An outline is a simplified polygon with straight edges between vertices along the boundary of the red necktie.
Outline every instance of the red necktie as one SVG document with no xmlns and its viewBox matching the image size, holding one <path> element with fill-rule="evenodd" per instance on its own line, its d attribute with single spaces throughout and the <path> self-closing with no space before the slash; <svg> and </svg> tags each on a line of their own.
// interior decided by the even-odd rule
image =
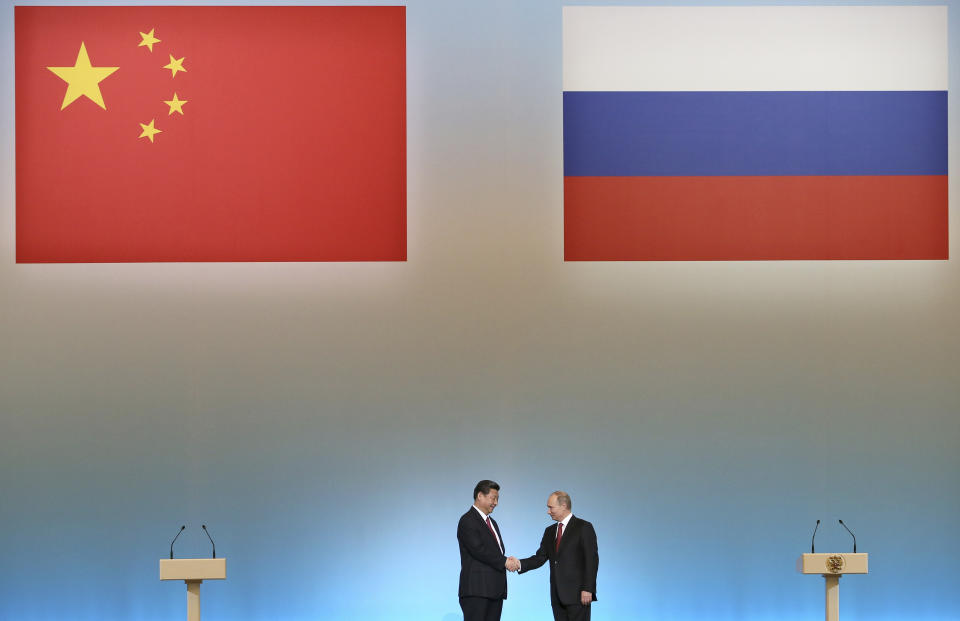
<svg viewBox="0 0 960 621">
<path fill-rule="evenodd" d="M 558 523 L 556 541 L 556 551 L 558 551 L 562 536 L 563 530 L 563 526 L 562 522 Z"/>
<path fill-rule="evenodd" d="M 503 549 L 501 544 L 500 544 L 492 525 L 491 520 L 488 515 L 486 519 L 486 523 L 488 526 L 495 539 L 498 543 L 498 547 L 502 550 L 500 551 L 503 552 Z"/>
</svg>

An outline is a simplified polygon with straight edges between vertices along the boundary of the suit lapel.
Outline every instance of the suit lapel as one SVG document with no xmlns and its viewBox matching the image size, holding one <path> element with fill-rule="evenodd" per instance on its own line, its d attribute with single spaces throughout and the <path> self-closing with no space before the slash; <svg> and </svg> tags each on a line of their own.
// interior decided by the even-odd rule
<svg viewBox="0 0 960 621">
<path fill-rule="evenodd" d="M 493 527 L 497 533 L 497 537 L 495 537 L 491 532 L 485 520 L 476 509 L 472 508 L 484 532 L 488 534 L 493 541 L 494 548 L 502 552 L 501 546 L 497 543 L 497 539 L 498 536 L 501 542 L 503 541 L 497 523 L 493 518 L 489 518 Z"/>
<path fill-rule="evenodd" d="M 505 544 L 503 544 L 503 540 L 502 535 L 499 529 L 497 522 L 491 518 L 491 522 L 494 528 L 499 539 L 499 545 L 495 540 L 495 543 L 500 551 L 505 554 Z"/>
</svg>

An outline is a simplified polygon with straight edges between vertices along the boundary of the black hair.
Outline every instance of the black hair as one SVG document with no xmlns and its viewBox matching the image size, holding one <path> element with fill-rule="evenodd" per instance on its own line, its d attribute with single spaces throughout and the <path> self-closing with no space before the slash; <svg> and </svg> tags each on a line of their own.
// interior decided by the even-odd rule
<svg viewBox="0 0 960 621">
<path fill-rule="evenodd" d="M 491 480 L 480 480 L 475 487 L 473 497 L 475 501 L 479 494 L 488 495 L 491 490 L 500 490 L 499 484 Z"/>
</svg>

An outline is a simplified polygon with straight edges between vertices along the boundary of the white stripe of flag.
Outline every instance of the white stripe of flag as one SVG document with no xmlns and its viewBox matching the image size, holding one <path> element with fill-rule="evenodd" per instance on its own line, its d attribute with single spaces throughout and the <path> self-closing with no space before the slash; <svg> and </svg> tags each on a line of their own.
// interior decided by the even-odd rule
<svg viewBox="0 0 960 621">
<path fill-rule="evenodd" d="M 563 91 L 843 91 L 947 90 L 947 6 L 620 7 L 573 7 L 563 7 Z"/>
</svg>

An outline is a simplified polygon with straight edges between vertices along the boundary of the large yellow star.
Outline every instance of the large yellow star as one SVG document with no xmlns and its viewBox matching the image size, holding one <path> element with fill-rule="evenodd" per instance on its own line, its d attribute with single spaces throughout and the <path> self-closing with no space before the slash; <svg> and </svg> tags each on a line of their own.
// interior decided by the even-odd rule
<svg viewBox="0 0 960 621">
<path fill-rule="evenodd" d="M 46 68 L 69 84 L 63 100 L 61 111 L 80 97 L 85 96 L 104 109 L 106 108 L 102 95 L 99 88 L 99 83 L 118 69 L 118 67 L 92 67 L 84 42 L 82 42 L 75 65 L 71 67 L 48 67 Z"/>
<path fill-rule="evenodd" d="M 140 32 L 142 40 L 137 46 L 147 46 L 150 51 L 152 52 L 154 44 L 162 41 L 154 37 L 154 33 L 155 29 L 151 29 L 149 33 Z"/>
<path fill-rule="evenodd" d="M 155 142 L 154 141 L 154 135 L 158 133 L 162 133 L 162 131 L 154 127 L 154 123 L 155 119 L 152 119 L 149 124 L 144 124 L 140 123 L 142 130 L 142 132 L 138 138 L 148 137 L 151 143 Z"/>
<path fill-rule="evenodd" d="M 175 59 L 172 54 L 170 57 L 170 63 L 162 68 L 170 69 L 172 73 L 172 77 L 175 77 L 178 71 L 186 72 L 186 70 L 182 64 L 185 59 L 185 56 L 179 59 Z"/>
<path fill-rule="evenodd" d="M 168 101 L 164 101 L 170 108 L 168 115 L 172 115 L 174 111 L 178 112 L 182 115 L 184 114 L 182 109 L 182 105 L 189 102 L 186 100 L 179 100 L 177 93 L 174 93 L 173 99 Z"/>
</svg>

